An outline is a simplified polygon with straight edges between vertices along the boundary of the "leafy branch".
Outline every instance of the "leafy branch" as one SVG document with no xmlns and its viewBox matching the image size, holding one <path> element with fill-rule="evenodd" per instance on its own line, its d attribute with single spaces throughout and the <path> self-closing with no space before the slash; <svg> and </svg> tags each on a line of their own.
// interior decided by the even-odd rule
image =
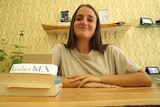
<svg viewBox="0 0 160 107">
<path fill-rule="evenodd" d="M 1 40 L 0 45 L 1 45 L 0 50 L 0 62 L 4 62 L 2 61 L 6 60 L 10 63 L 7 65 L 5 65 L 7 66 L 3 68 L 6 68 L 1 71 L 4 72 L 9 71 L 13 64 L 15 64 L 22 63 L 23 55 L 22 48 L 26 48 L 26 47 L 21 45 L 22 43 L 22 38 L 24 35 L 23 31 L 19 31 L 21 32 L 17 35 L 19 36 L 18 39 L 18 44 L 16 44 L 10 45 L 14 47 L 14 51 L 9 54 L 11 55 L 8 55 L 6 51 L 5 50 L 5 45 L 7 45 L 7 41 L 6 43 L 4 39 Z M 9 58 L 7 57 L 9 56 Z"/>
<path fill-rule="evenodd" d="M 0 42 L 0 61 L 1 61 L 5 60 L 6 56 L 8 56 L 6 52 L 5 51 L 5 45 L 8 43 L 4 41 L 6 40 L 2 39 Z"/>
<path fill-rule="evenodd" d="M 26 48 L 26 47 L 21 45 L 22 39 L 20 39 L 24 36 L 23 31 L 20 31 L 19 37 L 18 46 L 17 44 L 11 45 L 14 47 L 14 51 L 11 53 L 11 57 L 10 57 L 12 61 L 11 65 L 15 64 L 22 63 L 23 56 L 23 52 L 21 50 L 22 48 Z"/>
</svg>

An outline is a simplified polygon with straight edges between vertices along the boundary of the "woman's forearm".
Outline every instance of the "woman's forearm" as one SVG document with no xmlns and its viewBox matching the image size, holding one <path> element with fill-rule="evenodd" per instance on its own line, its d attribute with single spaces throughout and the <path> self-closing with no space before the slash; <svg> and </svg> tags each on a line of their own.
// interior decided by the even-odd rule
<svg viewBox="0 0 160 107">
<path fill-rule="evenodd" d="M 139 71 L 137 72 L 128 74 L 118 75 L 114 75 L 102 76 L 101 82 L 105 83 L 118 85 L 121 86 L 151 86 L 152 82 L 148 75 L 145 73 L 143 72 L 145 71 Z"/>
<path fill-rule="evenodd" d="M 109 85 L 124 86 L 128 87 L 143 86 L 151 86 L 152 84 L 151 78 L 142 70 L 140 70 L 140 71 L 132 73 L 117 75 L 102 75 L 100 76 L 88 74 L 82 75 L 78 75 L 67 77 L 62 77 L 63 87 L 68 88 L 74 88 L 81 87 L 85 86 L 86 83 L 92 83 L 92 85 L 96 83 L 96 87 L 100 87 L 102 85 L 97 84 L 98 83 L 102 83 L 105 87 L 105 84 Z M 90 87 L 91 84 L 89 84 Z"/>
</svg>

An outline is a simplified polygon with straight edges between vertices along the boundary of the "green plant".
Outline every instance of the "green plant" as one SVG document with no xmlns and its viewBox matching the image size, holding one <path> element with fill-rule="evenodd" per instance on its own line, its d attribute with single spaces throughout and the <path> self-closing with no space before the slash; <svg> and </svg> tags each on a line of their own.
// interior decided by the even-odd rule
<svg viewBox="0 0 160 107">
<path fill-rule="evenodd" d="M 8 56 L 7 52 L 5 51 L 5 47 L 7 44 L 7 42 L 3 39 L 1 39 L 0 44 L 0 63 L 1 61 L 0 65 L 1 63 L 0 72 L 4 72 L 8 70 L 9 67 L 6 63 Z M 4 65 L 6 66 L 3 66 Z"/>
<path fill-rule="evenodd" d="M 11 65 L 19 63 L 22 63 L 23 56 L 23 52 L 21 50 L 22 48 L 26 48 L 27 47 L 20 45 L 22 44 L 22 40 L 21 42 L 23 35 L 24 37 L 23 31 L 20 31 L 18 44 L 11 45 L 14 47 L 14 51 L 11 53 L 11 57 L 10 57 L 12 62 Z"/>
<path fill-rule="evenodd" d="M 6 43 L 4 39 L 1 40 L 0 45 L 1 45 L 0 50 L 0 62 L 2 62 L 6 61 L 6 63 L 2 68 L 1 66 L 1 72 L 8 72 L 14 63 L 15 64 L 22 63 L 23 55 L 22 48 L 27 48 L 24 46 L 22 46 L 22 38 L 24 35 L 23 31 L 19 31 L 21 32 L 17 35 L 19 36 L 18 39 L 18 43 L 16 44 L 10 45 L 14 47 L 14 50 L 9 54 L 8 55 L 6 51 L 5 50 L 5 45 L 9 44 L 7 42 Z M 2 64 L 0 65 L 2 66 Z"/>
<path fill-rule="evenodd" d="M 5 45 L 8 43 L 4 41 L 6 40 L 2 39 L 0 42 L 0 62 L 4 60 L 5 60 L 5 59 L 7 55 L 7 53 L 5 51 Z"/>
</svg>

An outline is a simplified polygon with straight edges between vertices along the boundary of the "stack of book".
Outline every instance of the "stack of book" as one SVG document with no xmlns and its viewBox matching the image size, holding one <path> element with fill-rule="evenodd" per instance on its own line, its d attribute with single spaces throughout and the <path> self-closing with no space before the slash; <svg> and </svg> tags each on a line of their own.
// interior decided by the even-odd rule
<svg viewBox="0 0 160 107">
<path fill-rule="evenodd" d="M 13 66 L 15 67 L 11 69 L 10 73 L 0 73 L 0 95 L 19 96 L 55 96 L 60 92 L 62 88 L 62 84 L 61 77 L 56 75 L 50 74 L 49 71 L 51 71 L 52 66 L 55 70 L 56 73 L 57 71 L 55 67 L 56 67 L 55 65 L 37 64 L 21 64 L 19 65 L 17 64 Z M 52 71 L 53 73 L 53 68 Z M 46 71 L 47 73 L 44 72 Z M 39 73 L 40 72 L 42 73 Z"/>
</svg>

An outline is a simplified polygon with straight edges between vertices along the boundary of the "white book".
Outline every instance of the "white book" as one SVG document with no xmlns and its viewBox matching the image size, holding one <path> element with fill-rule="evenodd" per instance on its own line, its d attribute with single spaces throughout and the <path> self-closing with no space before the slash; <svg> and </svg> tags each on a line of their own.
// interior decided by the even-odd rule
<svg viewBox="0 0 160 107">
<path fill-rule="evenodd" d="M 48 74 L 57 75 L 58 70 L 58 66 L 53 64 L 28 64 L 22 63 L 20 64 L 13 64 L 13 66 L 11 68 L 10 73 L 26 73 L 41 74 Z"/>
<path fill-rule="evenodd" d="M 53 64 L 27 64 L 21 63 L 23 64 L 14 64 L 11 69 L 10 72 L 11 73 L 0 73 L 0 95 L 19 96 L 55 96 L 59 93 L 63 86 L 62 85 L 61 77 L 57 75 L 58 70 L 58 66 Z"/>
<path fill-rule="evenodd" d="M 50 74 L 39 74 L 19 73 L 0 73 L 0 95 L 18 96 L 56 96 L 61 90 L 63 86 L 61 80 L 61 78 L 55 78 L 58 76 L 54 76 Z"/>
</svg>

